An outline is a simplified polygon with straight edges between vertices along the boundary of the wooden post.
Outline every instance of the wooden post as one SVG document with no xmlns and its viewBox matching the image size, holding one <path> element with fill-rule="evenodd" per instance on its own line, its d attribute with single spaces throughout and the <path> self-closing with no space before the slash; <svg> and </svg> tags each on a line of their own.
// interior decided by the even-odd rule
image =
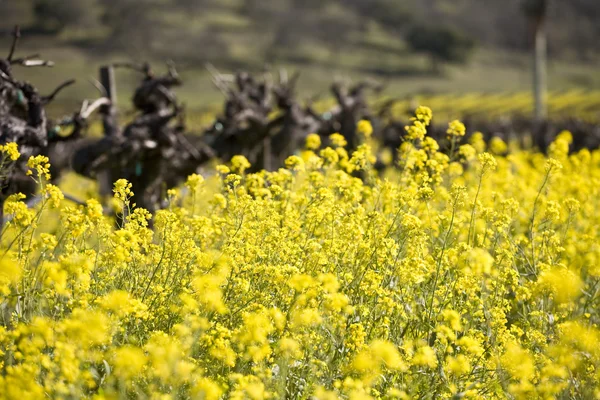
<svg viewBox="0 0 600 400">
<path fill-rule="evenodd" d="M 542 121 L 546 119 L 547 115 L 547 107 L 546 103 L 547 91 L 547 69 L 547 47 L 545 25 L 545 18 L 542 16 L 536 23 L 534 35 L 533 64 L 533 81 L 535 117 L 536 121 Z"/>
<path fill-rule="evenodd" d="M 110 105 L 101 107 L 100 112 L 102 115 L 104 135 L 109 137 L 118 135 L 121 133 L 119 128 L 117 116 L 117 110 L 116 106 L 117 102 L 117 96 L 116 81 L 114 75 L 114 67 L 111 65 L 107 66 L 102 66 L 99 71 L 100 82 L 106 92 L 106 96 L 111 101 Z M 98 172 L 99 193 L 104 198 L 109 197 L 112 193 L 112 183 L 111 169 L 106 169 Z"/>
<path fill-rule="evenodd" d="M 272 163 L 271 142 L 271 137 L 269 136 L 263 139 L 263 169 L 267 171 L 272 171 Z"/>
<path fill-rule="evenodd" d="M 114 77 L 114 67 L 110 65 L 108 66 L 104 66 L 100 68 L 99 73 L 100 82 L 106 92 L 106 97 L 110 99 L 111 105 L 101 107 L 100 112 L 103 117 L 104 136 L 111 136 L 118 135 L 120 132 L 118 125 L 116 106 L 117 104 L 117 96 L 116 81 Z"/>
<path fill-rule="evenodd" d="M 113 107 L 116 107 L 117 102 L 117 98 L 116 83 L 114 76 L 114 68 L 111 64 L 110 66 L 102 66 L 99 71 L 100 75 L 100 82 L 106 90 L 106 95 L 111 101 Z"/>
<path fill-rule="evenodd" d="M 522 4 L 524 13 L 528 20 L 530 26 L 532 43 L 533 85 L 534 111 L 534 119 L 536 123 L 545 120 L 547 116 L 547 108 L 546 101 L 547 91 L 546 87 L 547 73 L 546 69 L 547 57 L 546 21 L 550 0 L 523 0 Z"/>
</svg>

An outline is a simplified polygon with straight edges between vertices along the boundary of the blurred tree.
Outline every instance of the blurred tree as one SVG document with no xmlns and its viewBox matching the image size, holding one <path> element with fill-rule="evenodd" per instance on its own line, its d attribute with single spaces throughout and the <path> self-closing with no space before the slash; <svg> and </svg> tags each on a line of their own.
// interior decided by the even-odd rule
<svg viewBox="0 0 600 400">
<path fill-rule="evenodd" d="M 281 53 L 288 53 L 284 57 L 289 56 L 289 50 L 300 45 L 302 43 L 310 43 L 311 41 L 323 39 L 323 35 L 328 39 L 333 39 L 331 35 L 336 35 L 340 40 L 348 32 L 343 29 L 347 26 L 336 19 L 335 24 L 335 32 L 328 31 L 329 33 L 319 36 L 319 33 L 327 32 L 327 24 L 332 25 L 332 21 L 327 19 L 327 14 L 322 12 L 328 4 L 328 1 L 316 0 L 287 0 L 280 3 L 287 3 L 287 7 L 279 8 L 274 16 L 276 23 L 271 32 L 273 38 L 270 44 L 267 45 L 265 57 L 268 62 L 272 62 L 281 58 Z"/>
<path fill-rule="evenodd" d="M 548 23 L 558 27 L 560 22 L 568 22 L 570 25 L 569 30 L 557 28 L 546 32 L 549 37 L 549 44 L 552 50 L 559 50 L 565 48 L 572 48 L 580 59 L 591 61 L 600 50 L 600 15 L 600 1 L 596 0 L 564 0 L 553 2 L 552 6 L 549 10 Z M 555 37 L 558 30 L 562 33 L 560 41 Z"/>
<path fill-rule="evenodd" d="M 414 17 L 414 11 L 411 10 L 410 5 L 393 0 L 373 0 L 369 1 L 359 0 L 346 0 L 345 3 L 350 7 L 356 10 L 361 17 L 362 24 L 366 25 L 369 19 L 378 23 L 383 27 L 388 30 L 396 32 L 400 32 L 412 24 Z"/>
<path fill-rule="evenodd" d="M 8 1 L 0 0 L 0 15 L 3 18 L 0 18 L 0 31 L 11 32 L 15 24 L 20 23 L 31 15 L 31 8 L 28 4 L 20 2 Z"/>
<path fill-rule="evenodd" d="M 474 47 L 474 41 L 457 30 L 447 27 L 423 25 L 414 25 L 407 33 L 405 38 L 409 46 L 413 51 L 427 54 L 431 57 L 432 65 L 432 71 L 436 73 L 440 72 L 441 62 L 458 63 L 463 63 L 467 61 L 470 54 Z"/>
<path fill-rule="evenodd" d="M 157 40 L 163 33 L 161 31 L 164 27 L 164 15 L 161 16 L 160 11 L 162 8 L 169 5 L 159 0 L 103 0 L 103 12 L 101 21 L 110 31 L 107 45 L 120 50 L 124 49 L 135 50 L 139 53 L 149 52 L 153 50 Z"/>
<path fill-rule="evenodd" d="M 173 7 L 178 8 L 190 13 L 196 13 L 207 9 L 207 7 L 216 5 L 214 0 L 173 0 Z"/>
<path fill-rule="evenodd" d="M 35 0 L 33 3 L 33 9 L 36 20 L 36 27 L 42 31 L 58 33 L 67 27 L 78 26 L 84 26 L 89 27 L 96 24 L 97 20 L 97 5 L 96 0 Z"/>
</svg>

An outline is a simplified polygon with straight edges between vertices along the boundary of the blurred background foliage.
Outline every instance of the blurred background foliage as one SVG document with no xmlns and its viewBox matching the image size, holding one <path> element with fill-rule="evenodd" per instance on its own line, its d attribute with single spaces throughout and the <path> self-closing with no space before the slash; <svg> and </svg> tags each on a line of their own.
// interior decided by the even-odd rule
<svg viewBox="0 0 600 400">
<path fill-rule="evenodd" d="M 203 65 L 208 61 L 225 73 L 243 68 L 256 73 L 267 65 L 302 70 L 301 91 L 309 96 L 327 94 L 327 84 L 336 76 L 353 78 L 371 76 L 387 83 L 391 93 L 400 94 L 443 92 L 504 91 L 527 90 L 530 84 L 529 50 L 531 37 L 521 0 L 76 0 L 0 0 L 0 44 L 7 48 L 13 24 L 21 24 L 23 32 L 22 52 L 42 52 L 44 56 L 57 62 L 56 79 L 96 75 L 97 66 L 112 60 L 156 61 L 174 60 L 183 72 L 187 84 L 181 93 L 183 99 L 194 107 L 219 98 L 219 92 L 212 86 Z M 600 53 L 600 0 L 556 0 L 551 3 L 548 21 L 549 64 L 550 89 L 559 90 L 573 88 L 600 89 L 600 74 L 596 66 Z M 137 78 L 133 73 L 120 72 L 120 90 L 126 92 Z M 93 89 L 81 85 L 70 92 L 74 100 Z M 28 74 L 34 79 L 35 71 L 23 71 Z"/>
</svg>

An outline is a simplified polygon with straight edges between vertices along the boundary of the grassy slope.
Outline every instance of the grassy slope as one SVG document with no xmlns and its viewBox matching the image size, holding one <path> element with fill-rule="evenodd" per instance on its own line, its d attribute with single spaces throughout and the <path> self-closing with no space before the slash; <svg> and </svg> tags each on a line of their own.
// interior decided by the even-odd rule
<svg viewBox="0 0 600 400">
<path fill-rule="evenodd" d="M 448 67 L 444 76 L 432 76 L 425 73 L 406 74 L 402 72 L 383 75 L 373 74 L 367 70 L 380 67 L 382 63 L 377 57 L 366 54 L 357 54 L 351 65 L 330 65 L 318 62 L 306 65 L 288 64 L 279 65 L 290 70 L 301 70 L 302 74 L 299 85 L 301 96 L 308 97 L 319 94 L 325 97 L 328 93 L 328 86 L 335 77 L 346 77 L 353 79 L 370 76 L 388 83 L 386 95 L 397 96 L 426 92 L 452 92 L 461 93 L 477 91 L 488 92 L 520 91 L 529 89 L 530 73 L 526 57 L 502 54 L 480 51 L 469 64 L 462 66 L 454 66 Z M 76 49 L 67 47 L 45 47 L 40 49 L 32 46 L 22 52 L 43 51 L 44 57 L 56 61 L 56 67 L 48 71 L 41 71 L 37 69 L 20 69 L 16 72 L 18 76 L 31 81 L 40 87 L 42 91 L 47 91 L 63 80 L 74 77 L 79 81 L 76 87 L 70 89 L 61 97 L 63 104 L 69 105 L 86 96 L 95 96 L 95 90 L 85 79 L 97 76 L 98 67 L 112 60 L 122 60 L 128 58 L 115 55 L 102 60 L 91 57 Z M 549 87 L 553 90 L 559 90 L 576 88 L 589 89 L 600 89 L 600 76 L 593 65 L 575 65 L 562 61 L 558 61 L 550 63 L 549 76 Z M 222 97 L 218 90 L 212 86 L 209 75 L 203 67 L 196 67 L 182 72 L 186 85 L 178 90 L 180 98 L 192 108 L 197 108 L 221 101 Z M 124 71 L 117 74 L 121 104 L 126 104 L 130 93 L 136 82 L 136 74 Z M 426 66 L 426 61 L 419 56 L 410 55 L 397 62 L 398 68 L 412 64 L 422 68 Z M 363 71 L 359 66 L 363 66 L 367 71 Z"/>
<path fill-rule="evenodd" d="M 302 71 L 299 87 L 300 97 L 307 98 L 317 95 L 327 97 L 330 82 L 336 77 L 358 79 L 369 76 L 387 83 L 386 95 L 396 97 L 420 93 L 510 92 L 528 90 L 530 83 L 529 56 L 522 54 L 511 54 L 493 49 L 480 48 L 467 65 L 447 67 L 444 76 L 433 76 L 428 73 L 429 64 L 427 58 L 409 52 L 401 40 L 386 33 L 375 24 L 371 23 L 365 35 L 354 33 L 344 40 L 345 45 L 332 50 L 319 43 L 304 42 L 287 53 L 296 61 L 273 66 Z M 33 82 L 43 91 L 48 91 L 63 80 L 71 78 L 78 78 L 78 84 L 61 95 L 57 112 L 72 110 L 83 97 L 98 96 L 92 85 L 86 82 L 88 78 L 97 76 L 98 66 L 111 61 L 131 60 L 131 54 L 94 55 L 70 45 L 65 41 L 23 37 L 18 54 L 39 53 L 57 63 L 50 72 L 37 69 L 17 70 L 18 76 Z M 189 28 L 190 32 L 200 31 L 208 26 L 218 32 L 228 44 L 230 49 L 231 64 L 247 65 L 250 70 L 257 71 L 262 67 L 265 42 L 269 41 L 256 32 L 247 30 L 248 22 L 231 12 L 232 7 L 223 5 L 221 11 L 203 15 Z M 183 68 L 182 74 L 186 85 L 178 90 L 180 98 L 192 110 L 218 107 L 224 97 L 212 86 L 209 75 L 202 66 Z M 595 65 L 580 65 L 567 61 L 550 60 L 549 68 L 549 88 L 553 90 L 574 89 L 600 89 L 600 78 Z M 117 75 L 120 98 L 120 104 L 127 108 L 129 104 L 129 97 L 138 77 L 135 73 L 123 71 Z M 0 39 L 0 49 L 8 49 L 7 37 Z M 223 72 L 231 72 L 221 65 L 214 63 Z M 77 32 L 71 32 L 62 36 L 73 37 Z M 173 14 L 171 18 L 185 18 Z"/>
</svg>

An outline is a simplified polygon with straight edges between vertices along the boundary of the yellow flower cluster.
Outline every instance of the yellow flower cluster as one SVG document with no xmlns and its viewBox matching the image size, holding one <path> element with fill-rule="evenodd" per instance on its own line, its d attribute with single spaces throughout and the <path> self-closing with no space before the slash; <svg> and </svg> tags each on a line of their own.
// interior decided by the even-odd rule
<svg viewBox="0 0 600 400">
<path fill-rule="evenodd" d="M 350 154 L 341 135 L 331 137 L 332 147 L 322 148 L 317 136 L 309 136 L 307 155 L 290 157 L 279 171 L 247 174 L 248 160 L 238 156 L 211 178 L 191 174 L 177 202 L 154 215 L 154 230 L 147 229 L 148 212 L 134 208 L 118 229 L 102 212 L 102 206 L 92 199 L 84 207 L 63 204 L 59 188 L 43 185 L 44 200 L 36 210 L 28 210 L 19 194 L 7 199 L 4 213 L 14 215 L 0 239 L 0 399 L 77 398 L 230 399 L 437 399 L 474 398 L 506 399 L 597 398 L 600 394 L 600 213 L 600 151 L 583 150 L 569 155 L 567 134 L 562 134 L 551 148 L 551 156 L 516 149 L 507 155 L 486 146 L 477 134 L 465 145 L 455 135 L 456 157 L 451 160 L 422 129 L 431 120 L 431 110 L 420 108 L 413 123 L 419 140 L 402 144 L 399 169 L 390 169 L 378 177 L 370 166 L 372 154 L 366 143 Z M 133 189 L 122 179 L 114 187 L 116 201 L 127 207 Z M 43 176 L 48 162 L 38 157 L 29 164 Z"/>
<path fill-rule="evenodd" d="M 7 155 L 10 159 L 10 160 L 15 161 L 20 157 L 20 153 L 18 149 L 17 143 L 11 142 L 8 143 L 4 145 L 0 145 L 0 152 Z"/>
<path fill-rule="evenodd" d="M 427 132 L 427 126 L 429 125 L 432 118 L 432 111 L 427 107 L 423 106 L 419 106 L 415 113 L 416 116 L 411 118 L 412 125 L 406 126 L 405 129 L 407 133 L 406 136 L 408 140 L 423 140 Z"/>
<path fill-rule="evenodd" d="M 366 138 L 372 137 L 371 136 L 373 132 L 373 128 L 371 122 L 367 120 L 360 120 L 357 124 L 357 133 L 361 134 Z"/>
<path fill-rule="evenodd" d="M 321 146 L 321 139 L 319 135 L 315 133 L 312 133 L 307 136 L 306 141 L 306 148 L 309 150 L 316 150 L 320 148 Z"/>
<path fill-rule="evenodd" d="M 27 171 L 27 175 L 32 175 L 34 170 L 38 179 L 44 178 L 46 180 L 50 180 L 50 175 L 49 170 L 50 166 L 48 157 L 41 155 L 36 155 L 38 156 L 33 156 L 29 158 L 27 165 L 30 169 Z"/>
<path fill-rule="evenodd" d="M 460 137 L 465 136 L 466 132 L 466 128 L 464 124 L 457 120 L 455 120 L 449 123 L 449 127 L 447 130 L 447 136 L 451 138 L 456 136 Z"/>
</svg>

